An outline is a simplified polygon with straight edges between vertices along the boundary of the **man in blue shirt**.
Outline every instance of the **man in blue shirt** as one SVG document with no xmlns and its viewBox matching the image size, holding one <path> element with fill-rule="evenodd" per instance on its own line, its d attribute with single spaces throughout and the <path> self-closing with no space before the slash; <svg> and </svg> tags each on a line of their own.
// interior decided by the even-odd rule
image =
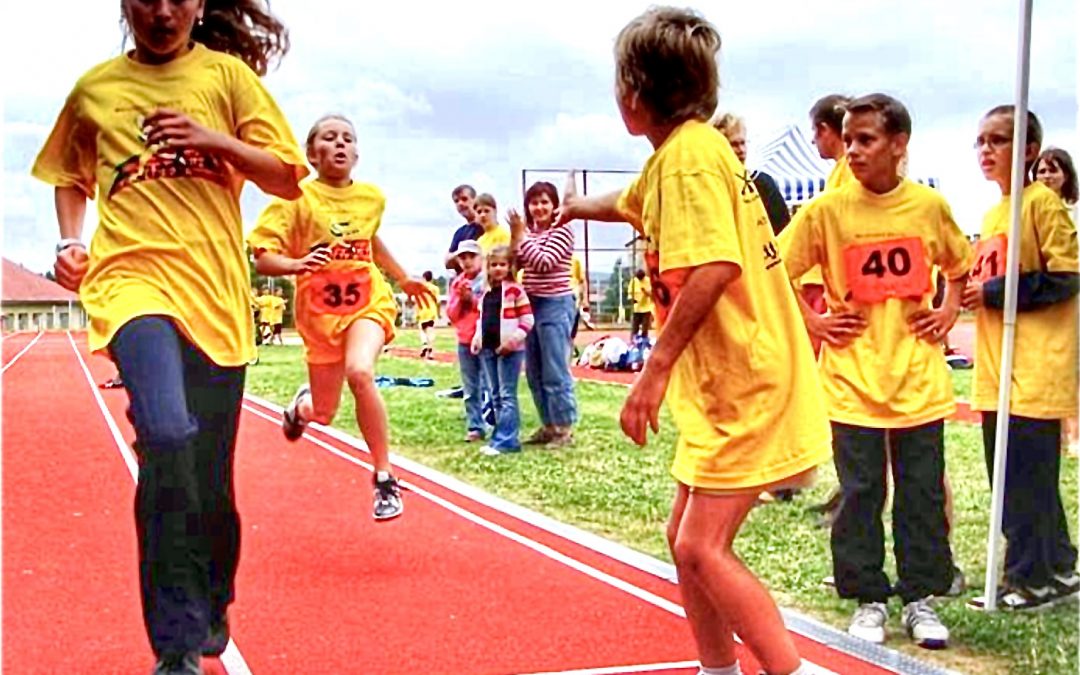
<svg viewBox="0 0 1080 675">
<path fill-rule="evenodd" d="M 460 242 L 467 240 L 476 240 L 482 235 L 484 231 L 482 226 L 475 222 L 475 216 L 474 203 L 477 191 L 469 184 L 461 184 L 452 191 L 452 197 L 458 213 L 465 219 L 466 223 L 458 228 L 454 233 L 445 261 L 446 268 L 459 272 L 459 267 L 456 261 L 455 253 Z"/>
</svg>

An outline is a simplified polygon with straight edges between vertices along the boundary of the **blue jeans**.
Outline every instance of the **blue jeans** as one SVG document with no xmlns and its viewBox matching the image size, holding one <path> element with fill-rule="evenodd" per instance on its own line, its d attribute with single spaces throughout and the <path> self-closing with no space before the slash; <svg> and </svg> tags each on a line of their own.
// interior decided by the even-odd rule
<svg viewBox="0 0 1080 675">
<path fill-rule="evenodd" d="M 480 357 L 471 353 L 469 344 L 458 344 L 458 361 L 462 379 L 463 389 L 463 399 L 466 416 L 467 431 L 486 435 L 487 428 L 482 416 L 483 393 L 487 388 L 481 368 Z"/>
<path fill-rule="evenodd" d="M 575 301 L 572 295 L 551 298 L 543 297 L 530 298 L 536 325 L 526 338 L 526 376 L 539 417 L 544 425 L 571 426 L 577 421 L 577 409 L 574 391 L 574 383 L 569 364 L 571 352 L 571 330 L 577 314 Z"/>
<path fill-rule="evenodd" d="M 490 349 L 483 349 L 479 355 L 482 368 L 493 398 L 496 418 L 495 428 L 489 446 L 495 449 L 506 452 L 519 451 L 521 446 L 519 438 L 520 422 L 517 388 L 525 352 L 520 351 L 499 355 Z"/>
<path fill-rule="evenodd" d="M 133 319 L 118 330 L 108 347 L 130 398 L 129 416 L 136 431 L 135 448 L 139 462 L 135 509 L 144 622 L 155 654 L 162 655 L 199 650 L 211 622 L 220 619 L 233 598 L 233 585 L 240 552 L 240 524 L 233 492 L 233 460 L 244 386 L 245 367 L 220 367 L 186 339 L 168 317 L 150 316 Z"/>
</svg>

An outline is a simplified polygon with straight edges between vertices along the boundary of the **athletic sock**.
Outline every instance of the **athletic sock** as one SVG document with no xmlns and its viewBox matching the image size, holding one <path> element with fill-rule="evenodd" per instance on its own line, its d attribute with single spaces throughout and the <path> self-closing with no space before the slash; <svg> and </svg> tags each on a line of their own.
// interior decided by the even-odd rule
<svg viewBox="0 0 1080 675">
<path fill-rule="evenodd" d="M 700 665 L 700 667 L 697 675 L 743 675 L 738 661 L 733 664 L 725 667 L 709 668 Z"/>
<path fill-rule="evenodd" d="M 391 473 L 384 471 L 377 471 L 376 474 L 376 482 L 383 482 L 388 481 L 391 477 Z"/>
</svg>

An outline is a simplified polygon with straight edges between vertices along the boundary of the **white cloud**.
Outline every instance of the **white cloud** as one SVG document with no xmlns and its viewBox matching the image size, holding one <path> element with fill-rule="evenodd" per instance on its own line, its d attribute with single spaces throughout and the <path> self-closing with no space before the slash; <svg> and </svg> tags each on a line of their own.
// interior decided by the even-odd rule
<svg viewBox="0 0 1080 675">
<path fill-rule="evenodd" d="M 265 79 L 300 138 L 319 115 L 336 110 L 353 118 L 360 138 L 361 158 L 355 177 L 378 184 L 389 197 L 383 235 L 409 269 L 437 269 L 458 217 L 449 200 L 450 188 L 463 181 L 497 195 L 502 210 L 520 202 L 522 168 L 638 168 L 651 150 L 645 140 L 627 136 L 612 99 L 612 45 L 619 29 L 650 2 L 555 0 L 531 7 L 494 0 L 434 4 L 360 3 L 349 0 L 277 0 L 271 4 L 290 28 L 293 48 L 281 66 Z M 694 4 L 717 25 L 723 37 L 721 106 L 746 116 L 752 149 L 787 124 L 803 124 L 813 99 L 834 89 L 856 94 L 875 89 L 896 94 L 909 105 L 917 122 L 912 144 L 912 172 L 938 176 L 961 224 L 969 230 L 996 196 L 979 174 L 970 153 L 971 131 L 984 109 L 1013 97 L 1017 8 L 1014 0 L 972 2 L 836 0 L 809 8 L 800 0 L 743 3 L 703 0 Z M 50 189 L 27 178 L 29 167 L 71 85 L 88 67 L 120 52 L 117 3 L 75 2 L 58 15 L 54 3 L 9 3 L 5 6 L 0 53 L 8 67 L 4 69 L 4 252 L 37 268 L 48 267 L 56 228 Z M 1032 106 L 1047 120 L 1047 139 L 1080 154 L 1080 138 L 1072 127 L 1077 122 L 1076 6 L 1071 0 L 1041 0 L 1036 4 L 1032 60 Z M 249 187 L 243 198 L 245 222 L 251 223 L 267 199 Z M 624 177 L 593 175 L 593 190 L 617 188 Z M 62 57 L 33 58 L 44 48 Z"/>
</svg>

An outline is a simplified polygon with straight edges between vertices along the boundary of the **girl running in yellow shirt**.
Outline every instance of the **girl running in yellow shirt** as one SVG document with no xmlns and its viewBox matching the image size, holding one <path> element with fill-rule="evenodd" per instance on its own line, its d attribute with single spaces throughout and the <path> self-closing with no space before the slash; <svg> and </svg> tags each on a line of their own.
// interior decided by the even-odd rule
<svg viewBox="0 0 1080 675">
<path fill-rule="evenodd" d="M 226 609 L 232 600 L 240 543 L 239 521 L 233 496 L 232 469 L 246 364 L 255 357 L 249 281 L 238 200 L 245 180 L 285 199 L 299 197 L 298 180 L 308 173 L 287 123 L 258 78 L 288 47 L 286 30 L 259 0 L 120 0 L 123 20 L 133 39 L 134 49 L 92 68 L 78 80 L 34 166 L 33 175 L 55 186 L 60 235 L 55 270 L 61 285 L 78 292 L 90 317 L 89 346 L 94 352 L 108 352 L 117 364 L 128 394 L 140 463 L 135 507 L 144 621 L 157 661 L 154 673 L 199 674 L 199 654 L 221 654 L 229 640 Z M 80 240 L 88 197 L 97 201 L 99 220 L 88 255 Z"/>
<path fill-rule="evenodd" d="M 249 238 L 258 273 L 271 276 L 296 275 L 295 324 L 305 344 L 310 382 L 301 386 L 283 415 L 283 431 L 288 440 L 298 439 L 310 421 L 328 425 L 338 409 L 342 387 L 346 381 L 355 398 L 357 422 L 372 455 L 375 471 L 373 518 L 381 521 L 401 515 L 403 505 L 389 459 L 387 414 L 374 380 L 375 365 L 384 345 L 392 341 L 397 308 L 391 289 L 378 268 L 384 269 L 418 303 L 437 302 L 423 281 L 409 278 L 377 235 L 385 205 L 385 195 L 374 185 L 352 181 L 351 172 L 357 161 L 356 135 L 350 120 L 338 115 L 326 115 L 313 125 L 307 136 L 307 158 L 318 173 L 317 179 L 304 183 L 302 197 L 294 202 L 275 200 L 260 217 Z"/>
</svg>

